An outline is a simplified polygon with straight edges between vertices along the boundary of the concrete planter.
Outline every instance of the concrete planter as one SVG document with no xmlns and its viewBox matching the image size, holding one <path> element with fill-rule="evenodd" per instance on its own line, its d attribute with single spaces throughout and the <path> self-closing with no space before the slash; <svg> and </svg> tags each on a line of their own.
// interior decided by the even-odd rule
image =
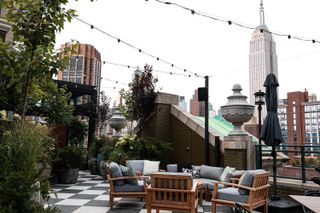
<svg viewBox="0 0 320 213">
<path fill-rule="evenodd" d="M 72 184 L 76 183 L 79 175 L 79 168 L 75 169 L 63 169 L 59 170 L 59 183 L 66 184 Z"/>
<path fill-rule="evenodd" d="M 248 121 L 252 118 L 254 111 L 254 106 L 247 103 L 246 98 L 247 100 L 247 96 L 241 94 L 242 89 L 240 84 L 235 84 L 233 87 L 233 93 L 232 95 L 228 97 L 228 101 L 226 105 L 222 106 L 221 107 L 222 117 L 223 115 L 224 119 L 232 123 L 235 127 L 235 128 L 230 134 L 229 132 L 229 136 L 244 136 L 248 135 L 246 132 L 241 129 L 242 124 Z"/>
<path fill-rule="evenodd" d="M 100 170 L 101 176 L 104 178 L 102 179 L 107 179 L 107 167 L 109 163 L 110 162 L 106 161 L 102 160 L 100 163 Z"/>
<path fill-rule="evenodd" d="M 96 158 L 90 158 L 88 161 L 88 166 L 90 171 L 90 175 L 91 174 L 95 175 L 99 173 L 98 172 L 97 159 Z"/>
</svg>

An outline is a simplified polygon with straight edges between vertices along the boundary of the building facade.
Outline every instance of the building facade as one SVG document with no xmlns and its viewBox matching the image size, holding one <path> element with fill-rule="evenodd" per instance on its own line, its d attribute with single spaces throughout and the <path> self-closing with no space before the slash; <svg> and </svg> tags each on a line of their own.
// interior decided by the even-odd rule
<svg viewBox="0 0 320 213">
<path fill-rule="evenodd" d="M 198 89 L 196 89 L 192 97 L 192 99 L 190 99 L 190 114 L 195 115 L 193 116 L 197 116 L 204 117 L 205 115 L 205 102 L 203 101 L 198 101 Z M 213 106 L 209 101 L 208 105 L 209 117 L 213 117 L 216 114 L 214 110 L 213 111 Z"/>
<path fill-rule="evenodd" d="M 249 86 L 250 100 L 250 104 L 255 105 L 255 100 L 254 93 L 260 90 L 264 92 L 266 88 L 263 85 L 267 75 L 272 72 L 278 78 L 277 58 L 276 51 L 276 45 L 273 39 L 272 34 L 268 33 L 268 29 L 265 23 L 264 9 L 263 4 L 261 0 L 260 7 L 260 24 L 255 30 L 252 35 L 252 40 L 250 41 L 249 64 Z M 266 110 L 265 106 L 262 106 L 262 110 L 261 113 L 263 119 L 266 115 Z M 258 117 L 256 110 L 254 116 Z"/>
<path fill-rule="evenodd" d="M 185 100 L 185 96 L 179 96 L 179 105 L 183 110 L 187 112 L 187 104 Z"/>
<path fill-rule="evenodd" d="M 71 48 L 72 50 L 62 54 L 62 58 L 66 55 L 70 57 L 70 61 L 64 68 L 64 69 L 58 72 L 58 80 L 66 81 L 88 85 L 97 87 L 97 91 L 98 99 L 99 101 L 101 82 L 101 56 L 98 50 L 94 46 L 87 44 L 80 44 L 75 46 L 71 46 L 70 42 L 65 44 L 61 45 L 61 50 L 65 50 L 67 48 Z M 87 102 L 83 98 L 81 102 Z"/>
<path fill-rule="evenodd" d="M 292 146 L 308 145 L 313 146 L 320 146 L 320 101 L 317 101 L 316 94 L 308 95 L 307 91 L 302 92 L 292 92 L 287 94 L 287 99 L 281 101 L 278 108 L 278 114 L 282 131 L 283 138 L 285 144 Z M 288 153 L 289 156 L 298 155 L 299 154 Z M 306 149 L 309 150 L 313 150 L 312 146 L 311 148 Z M 314 155 L 312 154 L 306 154 L 309 155 Z"/>
</svg>

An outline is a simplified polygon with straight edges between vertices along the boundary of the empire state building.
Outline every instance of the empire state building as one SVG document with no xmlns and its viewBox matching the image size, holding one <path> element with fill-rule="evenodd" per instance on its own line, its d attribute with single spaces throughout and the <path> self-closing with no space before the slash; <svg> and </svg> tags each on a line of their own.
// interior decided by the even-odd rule
<svg viewBox="0 0 320 213">
<path fill-rule="evenodd" d="M 260 90 L 265 92 L 265 88 L 263 85 L 267 75 L 272 72 L 278 79 L 278 71 L 276 49 L 276 45 L 273 39 L 272 34 L 268 32 L 268 29 L 265 23 L 264 9 L 263 4 L 261 0 L 260 5 L 260 24 L 255 30 L 252 35 L 252 39 L 250 42 L 249 65 L 249 80 L 250 104 L 255 105 L 255 100 L 254 93 Z M 266 115 L 266 109 L 264 104 L 261 111 L 262 119 L 264 119 Z M 258 117 L 256 111 L 255 113 L 255 117 Z"/>
</svg>

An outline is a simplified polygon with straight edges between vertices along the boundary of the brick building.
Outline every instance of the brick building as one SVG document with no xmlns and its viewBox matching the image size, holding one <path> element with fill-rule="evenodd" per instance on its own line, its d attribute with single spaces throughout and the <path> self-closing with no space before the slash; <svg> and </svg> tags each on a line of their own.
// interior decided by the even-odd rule
<svg viewBox="0 0 320 213">
<path fill-rule="evenodd" d="M 278 114 L 280 123 L 282 130 L 283 139 L 285 144 L 292 146 L 297 145 L 320 145 L 320 101 L 317 100 L 315 95 L 308 95 L 307 91 L 302 92 L 296 91 L 298 92 L 291 92 L 287 94 L 287 99 L 281 101 L 278 107 Z M 291 158 L 294 155 L 300 155 L 298 152 L 296 153 L 288 153 Z"/>
<path fill-rule="evenodd" d="M 72 51 L 67 52 L 62 54 L 62 58 L 66 55 L 70 57 L 70 61 L 68 65 L 62 70 L 58 72 L 58 76 L 57 79 L 60 80 L 72 82 L 86 85 L 97 86 L 98 101 L 99 99 L 100 90 L 101 84 L 101 57 L 100 53 L 94 46 L 87 44 L 80 44 L 72 47 Z M 65 44 L 61 45 L 61 50 L 64 50 L 66 48 L 71 48 L 70 42 Z M 81 101 L 77 100 L 78 102 L 87 103 L 86 97 L 83 97 Z"/>
<path fill-rule="evenodd" d="M 195 115 L 193 116 L 197 116 L 204 117 L 205 115 L 205 102 L 203 101 L 198 101 L 198 89 L 196 89 L 193 95 L 191 100 L 190 98 L 190 114 Z M 211 103 L 209 101 L 208 105 L 209 111 L 209 117 L 213 117 L 215 114 L 214 110 L 213 112 L 213 107 Z"/>
</svg>

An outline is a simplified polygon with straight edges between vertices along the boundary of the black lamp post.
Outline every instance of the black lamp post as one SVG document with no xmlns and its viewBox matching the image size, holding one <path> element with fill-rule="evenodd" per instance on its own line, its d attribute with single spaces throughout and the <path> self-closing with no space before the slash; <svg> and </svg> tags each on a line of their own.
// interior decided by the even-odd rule
<svg viewBox="0 0 320 213">
<path fill-rule="evenodd" d="M 265 103 L 264 99 L 265 93 L 260 90 L 258 92 L 254 93 L 255 97 L 255 105 L 258 105 L 258 114 L 259 130 L 259 137 L 258 135 L 259 141 L 259 169 L 262 169 L 262 146 L 260 137 L 261 129 L 261 115 L 262 105 L 266 104 Z"/>
</svg>

